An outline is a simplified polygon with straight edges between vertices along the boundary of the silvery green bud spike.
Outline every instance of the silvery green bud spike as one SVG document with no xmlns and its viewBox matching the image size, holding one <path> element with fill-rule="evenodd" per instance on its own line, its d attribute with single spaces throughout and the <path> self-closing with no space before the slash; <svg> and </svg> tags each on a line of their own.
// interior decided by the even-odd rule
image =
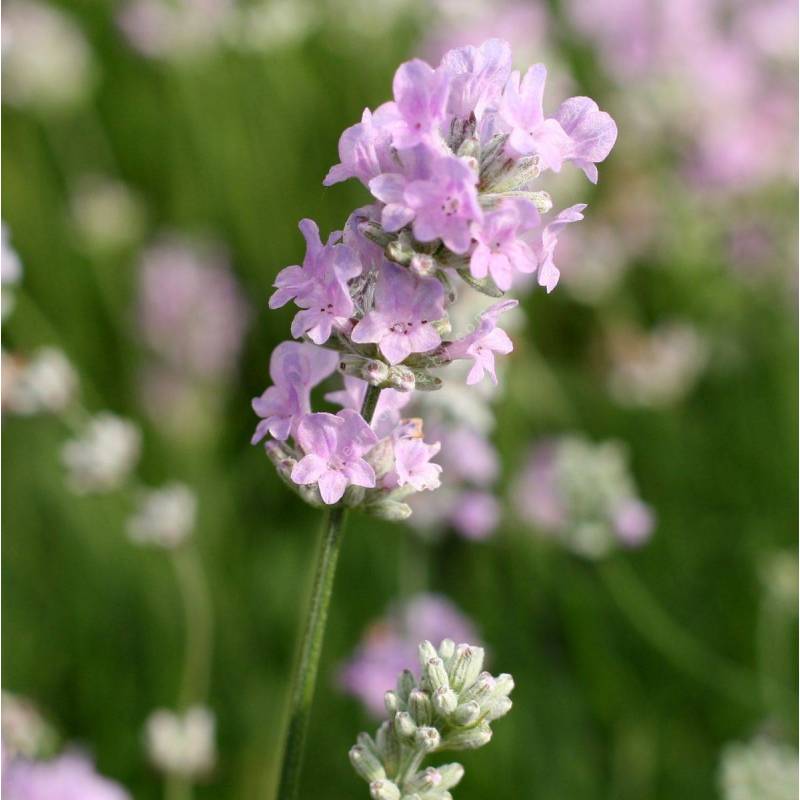
<svg viewBox="0 0 800 800">
<path fill-rule="evenodd" d="M 439 788 L 443 790 L 448 790 L 456 786 L 460 781 L 464 774 L 464 767 L 460 764 L 454 762 L 437 767 L 441 777 Z"/>
<path fill-rule="evenodd" d="M 417 727 L 408 712 L 396 712 L 394 719 L 394 726 L 398 736 L 402 739 L 409 739 L 413 737 L 417 730 Z"/>
<path fill-rule="evenodd" d="M 436 689 L 433 693 L 433 703 L 434 707 L 439 714 L 446 717 L 455 711 L 458 705 L 458 695 L 451 689 L 443 686 Z"/>
<path fill-rule="evenodd" d="M 427 725 L 431 722 L 432 716 L 432 704 L 430 699 L 427 694 L 419 689 L 414 689 L 410 694 L 408 700 L 408 708 L 411 715 L 417 725 Z"/>
<path fill-rule="evenodd" d="M 375 754 L 368 749 L 357 745 L 350 749 L 349 754 L 350 760 L 357 773 L 368 782 L 377 781 L 386 778 L 385 770 Z"/>
<path fill-rule="evenodd" d="M 414 739 L 417 746 L 428 752 L 435 750 L 439 745 L 441 741 L 441 736 L 439 732 L 436 728 L 429 726 L 423 726 L 417 728 Z"/>
<path fill-rule="evenodd" d="M 424 673 L 429 685 L 434 692 L 440 688 L 449 689 L 449 681 L 447 671 L 441 658 L 435 656 L 427 660 L 424 666 Z"/>
<path fill-rule="evenodd" d="M 400 790 L 394 782 L 387 780 L 378 780 L 370 783 L 370 793 L 373 800 L 400 800 L 401 794 Z"/>
<path fill-rule="evenodd" d="M 397 682 L 397 693 L 402 702 L 407 702 L 408 701 L 410 693 L 416 686 L 416 681 L 413 674 L 410 670 L 406 669 L 399 675 Z"/>
<path fill-rule="evenodd" d="M 474 683 L 482 669 L 484 654 L 483 649 L 465 644 L 459 644 L 456 649 L 450 663 L 449 674 L 450 685 L 458 692 Z"/>
<path fill-rule="evenodd" d="M 384 703 L 387 713 L 391 716 L 397 713 L 400 709 L 401 704 L 398 695 L 393 691 L 387 691 L 384 695 Z"/>
<path fill-rule="evenodd" d="M 442 776 L 437 768 L 429 767 L 424 770 L 417 773 L 404 783 L 404 787 L 405 791 L 417 793 L 425 793 L 439 786 L 442 781 Z"/>
<path fill-rule="evenodd" d="M 492 732 L 488 724 L 482 723 L 478 726 L 470 729 L 449 733 L 442 744 L 442 749 L 453 750 L 461 750 L 476 749 L 484 745 L 490 741 L 492 736 Z"/>
<path fill-rule="evenodd" d="M 452 722 L 456 725 L 463 727 L 469 726 L 477 721 L 481 714 L 481 706 L 473 700 L 466 703 L 462 703 L 456 708 L 452 714 Z"/>
</svg>

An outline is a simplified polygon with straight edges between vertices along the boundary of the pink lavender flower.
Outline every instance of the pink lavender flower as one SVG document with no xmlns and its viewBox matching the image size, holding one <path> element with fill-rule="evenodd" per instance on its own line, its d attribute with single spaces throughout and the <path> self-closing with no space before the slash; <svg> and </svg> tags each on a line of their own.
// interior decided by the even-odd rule
<svg viewBox="0 0 800 800">
<path fill-rule="evenodd" d="M 501 513 L 500 504 L 496 497 L 490 492 L 477 490 L 470 490 L 459 494 L 453 508 L 450 521 L 453 527 L 465 538 L 477 541 L 481 541 L 490 537 L 499 524 Z"/>
<path fill-rule="evenodd" d="M 373 113 L 368 109 L 364 109 L 361 122 L 346 129 L 341 135 L 338 146 L 340 163 L 332 167 L 323 182 L 326 187 L 353 177 L 368 185 L 370 180 L 385 172 L 390 171 L 393 165 L 390 148 L 391 134 L 388 129 L 376 125 L 373 121 Z"/>
<path fill-rule="evenodd" d="M 481 315 L 474 331 L 462 338 L 446 345 L 444 351 L 446 358 L 452 360 L 471 358 L 474 363 L 467 377 L 467 384 L 472 385 L 479 382 L 487 373 L 494 384 L 498 384 L 495 369 L 495 353 L 507 354 L 513 351 L 513 344 L 507 334 L 497 326 L 497 318 L 504 312 L 514 308 L 519 304 L 515 299 L 494 304 Z"/>
<path fill-rule="evenodd" d="M 483 215 L 479 204 L 476 188 L 478 177 L 476 173 L 465 161 L 453 156 L 443 156 L 434 160 L 431 178 L 410 181 L 405 188 L 404 195 L 407 204 L 414 212 L 413 231 L 416 238 L 423 243 L 440 239 L 454 253 L 465 253 L 470 248 L 470 227 L 472 223 L 481 221 Z"/>
<path fill-rule="evenodd" d="M 269 300 L 270 308 L 278 308 L 293 299 L 301 309 L 294 318 L 291 329 L 292 335 L 298 338 L 305 334 L 316 344 L 324 344 L 330 336 L 334 327 L 343 325 L 355 309 L 347 287 L 347 281 L 359 275 L 362 268 L 355 252 L 345 244 L 336 244 L 341 233 L 332 233 L 324 247 L 321 242 L 317 225 L 309 219 L 300 222 L 300 228 L 307 241 L 307 254 L 302 266 L 290 266 L 280 272 L 275 281 L 276 291 Z"/>
<path fill-rule="evenodd" d="M 212 246 L 204 246 L 176 236 L 164 238 L 144 252 L 141 258 L 139 297 L 139 326 L 144 340 L 154 352 L 176 370 L 203 379 L 215 380 L 227 376 L 235 367 L 248 321 L 248 309 L 224 252 Z"/>
<path fill-rule="evenodd" d="M 252 401 L 253 410 L 262 418 L 251 440 L 255 445 L 268 434 L 283 442 L 295 431 L 301 417 L 310 412 L 310 390 L 335 371 L 338 358 L 336 353 L 310 344 L 291 342 L 283 342 L 273 351 L 270 362 L 270 376 L 274 384 L 265 390 L 263 394 Z"/>
<path fill-rule="evenodd" d="M 407 438 L 399 438 L 394 445 L 395 469 L 397 477 L 397 486 L 411 485 L 416 491 L 430 490 L 438 488 L 440 481 L 441 466 L 430 461 L 439 451 L 441 446 L 438 442 L 434 444 L 427 444 L 419 439 Z"/>
<path fill-rule="evenodd" d="M 423 61 L 415 59 L 400 66 L 395 74 L 393 83 L 394 103 L 390 103 L 383 107 L 383 113 L 388 122 L 387 129 L 391 134 L 393 145 L 401 149 L 407 149 L 423 143 L 435 143 L 439 125 L 444 122 L 449 88 L 449 82 L 446 74 L 433 69 Z"/>
<path fill-rule="evenodd" d="M 564 131 L 570 137 L 570 143 L 565 152 L 565 158 L 578 166 L 592 183 L 597 183 L 598 175 L 596 163 L 605 160 L 617 139 L 617 126 L 609 114 L 599 110 L 597 103 L 588 97 L 573 97 L 562 103 L 555 116 Z"/>
<path fill-rule="evenodd" d="M 417 670 L 417 648 L 419 641 L 426 639 L 438 642 L 447 637 L 459 641 L 480 642 L 471 620 L 470 622 L 447 597 L 433 594 L 420 594 L 414 596 L 401 605 L 391 607 L 385 617 L 371 623 L 353 656 L 342 668 L 339 675 L 339 682 L 344 691 L 358 698 L 373 715 L 383 714 L 385 691 L 394 688 L 398 674 L 404 669 Z"/>
<path fill-rule="evenodd" d="M 560 212 L 555 219 L 542 229 L 540 241 L 536 243 L 534 247 L 539 263 L 539 269 L 537 278 L 539 285 L 545 287 L 548 293 L 554 289 L 560 277 L 560 272 L 553 261 L 559 233 L 566 225 L 583 219 L 582 211 L 586 208 L 586 204 L 576 204 Z"/>
<path fill-rule="evenodd" d="M 96 800 L 129 800 L 130 796 L 121 786 L 99 775 L 89 760 L 83 756 L 75 753 L 67 753 L 49 761 L 35 762 L 20 758 L 13 758 L 3 763 L 2 788 L 3 796 L 9 800 Z"/>
<path fill-rule="evenodd" d="M 306 455 L 292 468 L 291 479 L 299 485 L 317 484 L 323 501 L 327 504 L 337 503 L 343 496 L 348 484 L 370 488 L 375 487 L 375 474 L 373 469 L 362 457 L 377 441 L 377 436 L 358 413 L 349 409 L 344 409 L 335 415 L 323 412 L 306 415 L 299 423 L 297 431 L 297 440 Z"/>
<path fill-rule="evenodd" d="M 543 95 L 547 72 L 546 68 L 542 63 L 531 67 L 520 81 L 520 72 L 513 71 L 504 94 L 501 109 L 502 118 L 511 130 L 508 143 L 513 152 L 521 156 L 537 154 L 543 168 L 559 171 L 571 145 L 569 138 L 557 120 L 550 118 L 545 118 L 543 108 Z"/>
<path fill-rule="evenodd" d="M 375 305 L 353 329 L 351 335 L 353 341 L 357 343 L 376 343 L 390 364 L 398 364 L 412 353 L 424 353 L 436 349 L 442 340 L 433 323 L 444 317 L 444 291 L 440 282 L 432 278 L 421 278 L 398 266 L 387 262 L 379 274 L 375 297 Z"/>
<path fill-rule="evenodd" d="M 495 210 L 486 214 L 482 223 L 473 223 L 472 233 L 477 243 L 470 258 L 470 271 L 473 277 L 480 279 L 490 276 L 500 290 L 505 291 L 511 288 L 515 270 L 522 273 L 530 273 L 535 271 L 537 267 L 536 257 L 528 244 L 519 237 L 520 233 L 536 228 L 540 223 L 540 216 L 533 203 L 523 199 L 513 199 L 502 204 Z"/>
</svg>

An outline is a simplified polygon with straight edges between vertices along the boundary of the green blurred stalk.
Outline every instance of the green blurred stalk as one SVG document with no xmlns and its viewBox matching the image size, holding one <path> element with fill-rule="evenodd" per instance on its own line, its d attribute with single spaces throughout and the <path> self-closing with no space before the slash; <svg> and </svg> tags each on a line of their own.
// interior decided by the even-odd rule
<svg viewBox="0 0 800 800">
<path fill-rule="evenodd" d="M 330 509 L 323 528 L 309 610 L 293 677 L 288 720 L 277 800 L 295 800 L 298 795 L 305 745 L 326 625 L 346 516 L 346 508 L 338 506 Z M 368 386 L 360 413 L 368 422 L 372 419 L 380 392 L 376 387 Z"/>
</svg>

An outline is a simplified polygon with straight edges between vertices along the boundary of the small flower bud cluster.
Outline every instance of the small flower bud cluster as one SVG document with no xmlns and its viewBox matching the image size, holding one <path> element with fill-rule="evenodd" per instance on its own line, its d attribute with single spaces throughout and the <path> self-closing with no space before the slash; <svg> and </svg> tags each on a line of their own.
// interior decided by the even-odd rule
<svg viewBox="0 0 800 800">
<path fill-rule="evenodd" d="M 47 757 L 54 752 L 59 739 L 55 730 L 44 718 L 36 707 L 28 699 L 3 690 L 2 695 L 2 709 L 0 715 L 4 764 L 6 758 L 19 756 L 29 759 Z"/>
<path fill-rule="evenodd" d="M 344 131 L 339 141 L 339 161 L 324 178 L 325 186 L 355 177 L 371 192 L 373 203 L 351 213 L 342 231 L 334 231 L 323 244 L 317 224 L 307 218 L 299 224 L 308 245 L 303 263 L 280 271 L 269 304 L 274 309 L 293 302 L 298 309 L 291 326 L 292 336 L 303 343 L 285 342 L 276 348 L 270 364 L 271 386 L 252 405 L 261 419 L 252 442 L 271 437 L 265 448 L 283 478 L 309 503 L 357 505 L 385 518 L 402 519 L 412 513 L 405 501 L 411 493 L 438 488 L 440 467 L 430 462 L 440 444 L 423 442 L 421 423 L 412 423 L 398 414 L 412 391 L 432 392 L 444 385 L 437 369 L 461 360 L 472 363 L 465 382 L 471 387 L 487 376 L 496 383 L 495 356 L 513 351 L 512 339 L 499 327 L 500 317 L 518 305 L 516 300 L 501 300 L 484 309 L 468 331 L 454 334 L 450 309 L 462 287 L 499 299 L 520 279 L 535 274 L 539 285 L 551 292 L 560 277 L 553 258 L 560 230 L 582 218 L 582 203 L 546 219 L 553 202 L 534 182 L 543 171 L 557 172 L 570 161 L 596 182 L 596 163 L 608 156 L 616 138 L 616 123 L 588 97 L 567 99 L 552 117 L 541 106 L 547 69 L 538 63 L 523 76 L 512 70 L 509 44 L 495 38 L 480 45 L 447 52 L 437 69 L 418 59 L 400 65 L 393 80 L 393 100 L 364 113 L 360 122 Z M 337 414 L 311 412 L 310 390 L 337 370 L 345 376 L 345 391 L 327 396 L 345 408 Z"/>
<path fill-rule="evenodd" d="M 74 398 L 78 387 L 78 380 L 74 368 L 62 351 L 51 347 L 43 347 L 34 352 L 29 358 L 2 352 L 3 400 L 3 409 L 19 415 L 28 416 L 43 413 L 58 413 L 66 410 Z"/>
<path fill-rule="evenodd" d="M 365 733 L 360 734 L 349 755 L 356 772 L 368 782 L 372 800 L 450 800 L 450 790 L 459 783 L 464 773 L 463 767 L 456 763 L 422 769 L 423 760 L 433 752 L 469 750 L 484 746 L 492 737 L 491 722 L 505 715 L 512 705 L 509 695 L 514 685 L 512 677 L 504 673 L 496 677 L 482 670 L 484 653 L 482 648 L 445 639 L 437 650 L 428 640 L 418 645 L 421 678 L 418 682 L 409 670 L 404 670 L 398 679 L 396 689 L 385 693 L 385 707 L 389 717 L 379 728 L 374 738 Z"/>
<path fill-rule="evenodd" d="M 520 518 L 531 523 L 542 533 L 555 539 L 577 554 L 590 558 L 599 558 L 605 555 L 617 544 L 633 547 L 643 544 L 650 536 L 654 523 L 653 511 L 638 498 L 636 487 L 629 470 L 627 454 L 622 446 L 615 442 L 594 444 L 576 436 L 566 436 L 560 439 L 544 442 L 536 446 L 515 487 L 514 498 Z"/>
</svg>

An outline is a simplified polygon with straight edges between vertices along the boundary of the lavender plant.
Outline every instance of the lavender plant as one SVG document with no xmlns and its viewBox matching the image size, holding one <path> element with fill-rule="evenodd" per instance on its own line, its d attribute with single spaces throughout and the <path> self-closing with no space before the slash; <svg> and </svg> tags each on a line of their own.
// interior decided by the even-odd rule
<svg viewBox="0 0 800 800">
<path fill-rule="evenodd" d="M 363 732 L 349 754 L 351 762 L 359 775 L 369 782 L 370 794 L 374 800 L 417 800 L 450 800 L 449 790 L 459 783 L 465 771 L 458 762 L 420 770 L 424 759 L 432 752 L 472 750 L 489 743 L 492 735 L 491 722 L 505 715 L 513 705 L 508 696 L 514 686 L 513 678 L 505 673 L 496 678 L 482 670 L 484 652 L 482 648 L 445 639 L 437 650 L 427 639 L 419 645 L 420 679 L 418 683 L 410 670 L 404 670 L 398 679 L 396 691 L 386 691 L 385 705 L 389 718 L 379 728 L 375 739 Z"/>
<path fill-rule="evenodd" d="M 449 51 L 436 69 L 417 59 L 401 64 L 393 80 L 393 100 L 363 114 L 361 121 L 343 132 L 339 144 L 339 161 L 324 178 L 325 186 L 356 177 L 370 192 L 374 202 L 351 213 L 342 230 L 331 233 L 323 244 L 317 225 L 307 218 L 299 224 L 307 245 L 304 262 L 280 271 L 269 304 L 273 310 L 293 301 L 298 308 L 290 329 L 297 342 L 284 342 L 274 350 L 269 367 L 273 385 L 252 402 L 260 420 L 252 442 L 267 438 L 265 449 L 285 482 L 308 503 L 329 508 L 310 611 L 295 679 L 279 797 L 285 800 L 296 797 L 303 747 L 346 508 L 357 508 L 389 520 L 409 517 L 408 496 L 439 487 L 441 467 L 433 462 L 440 444 L 425 441 L 423 421 L 403 419 L 400 412 L 411 391 L 435 391 L 444 384 L 437 370 L 461 359 L 473 363 L 466 380 L 470 386 L 495 375 L 495 355 L 511 353 L 514 344 L 500 325 L 501 316 L 518 304 L 505 298 L 481 312 L 470 331 L 453 332 L 447 310 L 463 287 L 500 299 L 521 277 L 535 275 L 537 284 L 552 292 L 560 276 L 553 257 L 561 229 L 581 219 L 585 204 L 574 205 L 550 217 L 551 197 L 535 185 L 540 174 L 573 162 L 593 182 L 597 180 L 597 164 L 607 156 L 616 139 L 616 123 L 588 97 L 571 97 L 551 116 L 542 109 L 546 67 L 538 63 L 523 75 L 512 70 L 509 44 L 493 38 L 482 45 Z M 337 413 L 311 411 L 310 391 L 337 370 L 348 378 L 344 391 L 332 397 L 343 406 Z"/>
</svg>

